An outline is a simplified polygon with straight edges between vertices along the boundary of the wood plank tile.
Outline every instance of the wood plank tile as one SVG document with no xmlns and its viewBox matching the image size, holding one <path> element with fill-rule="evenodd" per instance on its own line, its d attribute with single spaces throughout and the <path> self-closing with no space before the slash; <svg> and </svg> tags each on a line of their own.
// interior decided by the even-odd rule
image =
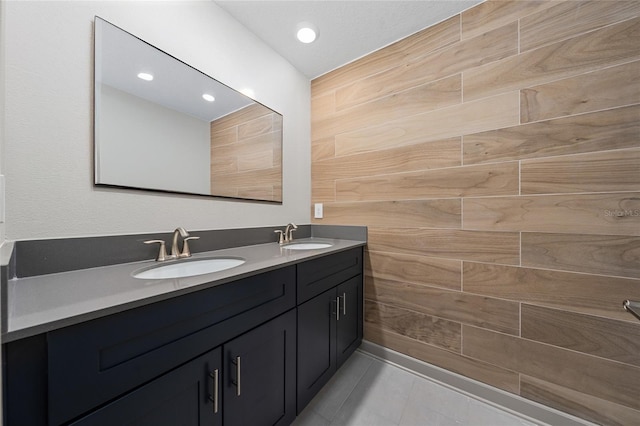
<svg viewBox="0 0 640 426">
<path fill-rule="evenodd" d="M 446 197 L 479 196 L 518 195 L 518 175 L 519 171 L 517 162 L 507 162 L 490 164 L 459 167 L 413 172 L 391 174 L 349 179 L 341 179 L 336 182 L 336 196 L 338 201 L 354 201 L 410 199 L 418 199 Z"/>
<path fill-rule="evenodd" d="M 569 78 L 521 90 L 521 122 L 524 123 L 601 110 L 640 103 L 640 60 L 630 63 Z M 639 6 L 640 2 L 636 2 Z"/>
<path fill-rule="evenodd" d="M 448 350 L 460 353 L 461 349 L 461 324 L 459 323 L 405 309 L 369 300 L 365 302 L 365 321 L 372 324 L 376 324 L 382 328 L 407 337 Z"/>
<path fill-rule="evenodd" d="M 518 24 L 514 23 L 495 29 L 476 37 L 454 44 L 411 62 L 402 63 L 395 67 L 344 86 L 336 90 L 336 110 L 344 109 L 419 85 L 453 75 L 469 69 L 517 54 L 518 50 Z"/>
<path fill-rule="evenodd" d="M 226 174 L 235 173 L 238 171 L 238 160 L 236 156 L 212 156 L 210 166 L 211 164 L 210 172 L 211 176 L 226 175 Z"/>
<path fill-rule="evenodd" d="M 347 109 L 342 109 L 335 113 L 322 115 L 313 114 L 314 119 L 311 126 L 312 130 L 312 140 L 315 140 L 354 130 L 373 126 L 390 121 L 461 103 L 462 99 L 461 73 L 438 80 L 418 85 L 402 91 L 397 91 L 380 98 L 354 105 Z"/>
<path fill-rule="evenodd" d="M 640 237 L 626 236 L 558 234 L 522 233 L 522 265 L 527 266 L 590 273 L 633 278 L 640 278 Z"/>
<path fill-rule="evenodd" d="M 218 157 L 237 156 L 235 157 L 249 156 L 257 151 L 264 150 L 272 150 L 275 145 L 280 146 L 281 134 L 277 132 L 269 133 L 242 140 L 226 145 L 217 145 L 211 147 L 211 154 L 212 158 Z"/>
<path fill-rule="evenodd" d="M 335 91 L 331 91 L 327 93 L 320 96 L 316 96 L 311 98 L 311 122 L 313 123 L 320 117 L 324 117 L 329 116 L 335 113 Z"/>
<path fill-rule="evenodd" d="M 408 200 L 369 202 L 324 203 L 324 218 L 323 223 L 327 224 L 348 225 L 360 225 L 382 227 L 388 226 L 395 227 L 427 227 L 457 229 L 461 229 L 461 199 L 437 199 L 433 200 Z"/>
<path fill-rule="evenodd" d="M 640 131 L 640 106 L 630 106 L 621 108 L 556 119 L 473 134 L 464 136 L 463 148 L 464 164 L 474 164 L 572 154 L 636 147 L 640 145 L 638 138 Z"/>
<path fill-rule="evenodd" d="M 449 138 L 512 126 L 519 123 L 519 92 L 511 92 L 473 102 L 469 102 L 389 122 L 383 125 L 377 126 L 342 134 L 336 136 L 336 155 L 346 155 L 378 150 Z"/>
<path fill-rule="evenodd" d="M 275 132 L 273 124 L 273 119 L 271 114 L 269 114 L 244 123 L 239 126 L 238 131 L 238 136 L 240 141 L 258 136 Z"/>
<path fill-rule="evenodd" d="M 278 113 L 274 112 L 271 116 L 273 121 L 272 120 L 272 125 L 274 132 L 282 132 L 283 126 L 283 116 Z"/>
<path fill-rule="evenodd" d="M 599 424 L 614 426 L 625 426 L 635 424 L 640 418 L 640 411 L 580 392 L 525 375 L 521 375 L 520 395 L 524 397 Z"/>
<path fill-rule="evenodd" d="M 551 7 L 555 4 L 557 4 L 555 0 L 547 1 L 535 0 L 531 1 L 525 0 L 508 1 L 502 0 L 488 0 L 462 13 L 462 38 L 465 39 L 477 36 L 489 30 L 494 29 L 509 24 L 538 11 Z"/>
<path fill-rule="evenodd" d="M 274 185 L 261 185 L 259 186 L 252 186 L 242 187 L 238 188 L 238 196 L 243 198 L 265 200 L 274 200 Z"/>
<path fill-rule="evenodd" d="M 263 150 L 244 156 L 238 158 L 237 167 L 238 165 L 238 171 L 246 171 L 255 170 L 266 169 L 274 167 L 274 160 L 273 150 Z"/>
<path fill-rule="evenodd" d="M 311 81 L 312 96 L 318 96 L 325 93 L 364 77 L 379 73 L 400 63 L 406 62 L 458 41 L 460 37 L 460 16 L 457 15 L 434 25 L 375 52 L 319 77 Z"/>
<path fill-rule="evenodd" d="M 211 145 L 212 147 L 225 145 L 237 143 L 238 139 L 237 128 L 235 125 L 234 127 L 228 128 L 219 131 L 215 131 L 211 126 Z"/>
<path fill-rule="evenodd" d="M 442 349 L 409 338 L 383 329 L 375 324 L 365 323 L 364 330 L 364 338 L 372 342 L 446 369 L 466 376 L 490 385 L 517 394 L 519 387 L 518 374 L 508 370 Z"/>
<path fill-rule="evenodd" d="M 562 2 L 552 7 L 531 15 L 522 18 L 520 22 L 520 47 L 522 52 L 540 47 L 546 44 L 557 42 L 567 38 L 574 37 L 584 32 L 592 30 L 640 15 L 640 1 L 624 1 L 606 2 L 593 0 L 577 2 Z"/>
<path fill-rule="evenodd" d="M 272 110 L 258 103 L 255 103 L 211 122 L 211 127 L 217 131 L 233 127 L 236 127 L 240 124 L 268 115 L 275 114 Z"/>
<path fill-rule="evenodd" d="M 461 138 L 457 137 L 438 141 L 427 142 L 418 144 L 351 155 L 337 157 L 326 161 L 314 161 L 312 169 L 313 178 L 330 179 L 341 179 L 375 175 L 441 168 L 461 165 Z"/>
<path fill-rule="evenodd" d="M 623 322 L 594 316 L 523 304 L 521 308 L 521 337 L 588 354 L 640 367 L 640 323 Z"/>
<path fill-rule="evenodd" d="M 400 228 L 370 228 L 368 232 L 368 246 L 370 250 L 442 258 L 478 261 L 507 264 L 519 264 L 520 241 L 519 233 L 505 232 L 469 231 L 438 229 Z"/>
<path fill-rule="evenodd" d="M 279 167 L 272 168 L 240 172 L 235 174 L 216 176 L 212 181 L 212 186 L 218 188 L 222 188 L 226 186 L 233 187 L 248 187 L 255 186 L 255 182 L 260 182 L 264 185 L 268 185 L 270 186 L 281 182 L 281 171 Z"/>
<path fill-rule="evenodd" d="M 478 230 L 548 232 L 603 234 L 608 235 L 640 235 L 640 191 L 631 193 L 618 193 L 586 195 L 580 194 L 478 198 L 464 198 L 463 229 Z"/>
<path fill-rule="evenodd" d="M 321 202 L 331 202 L 335 201 L 335 181 L 327 179 L 325 180 L 314 178 L 312 179 L 311 188 L 312 202 L 316 203 Z"/>
<path fill-rule="evenodd" d="M 481 296 L 410 283 L 394 281 L 365 276 L 365 299 L 371 300 L 393 306 L 399 307 L 465 324 L 470 324 L 493 330 L 516 335 L 519 333 L 519 305 L 515 302 Z"/>
<path fill-rule="evenodd" d="M 541 194 L 583 192 L 634 191 L 640 188 L 640 149 L 612 151 L 565 156 L 545 159 L 525 160 L 521 164 L 521 194 Z"/>
<path fill-rule="evenodd" d="M 460 291 L 462 274 L 461 267 L 461 262 L 457 260 L 443 259 L 389 252 L 379 252 L 367 250 L 365 254 L 365 273 L 371 277 L 389 280 L 426 285 Z"/>
<path fill-rule="evenodd" d="M 566 40 L 533 50 L 489 64 L 467 70 L 463 73 L 464 87 L 464 101 L 477 99 L 573 76 L 605 67 L 640 59 L 640 51 L 637 47 L 640 43 L 640 19 L 636 18 Z"/>
<path fill-rule="evenodd" d="M 536 342 L 471 326 L 463 325 L 463 354 L 490 363 L 562 386 L 635 409 L 640 409 L 640 401 L 637 397 L 640 393 L 640 368 Z"/>
<path fill-rule="evenodd" d="M 312 141 L 311 144 L 312 164 L 314 164 L 318 161 L 333 158 L 335 155 L 335 146 L 334 137 L 328 137 L 320 140 Z"/>
<path fill-rule="evenodd" d="M 565 310 L 632 322 L 637 320 L 622 309 L 622 301 L 626 299 L 640 300 L 640 280 L 539 269 L 467 262 L 463 263 L 463 288 L 465 292 L 518 301 Z"/>
</svg>

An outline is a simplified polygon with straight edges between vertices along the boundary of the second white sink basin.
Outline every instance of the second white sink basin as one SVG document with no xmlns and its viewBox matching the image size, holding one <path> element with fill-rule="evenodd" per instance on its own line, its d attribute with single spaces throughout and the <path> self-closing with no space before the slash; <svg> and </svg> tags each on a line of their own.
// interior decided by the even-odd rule
<svg viewBox="0 0 640 426">
<path fill-rule="evenodd" d="M 133 273 L 133 277 L 140 279 L 159 279 L 180 278 L 206 274 L 221 271 L 239 266 L 245 263 L 245 259 L 230 257 L 220 257 L 216 258 L 197 259 L 181 262 L 165 264 L 144 269 Z"/>
<path fill-rule="evenodd" d="M 309 243 L 300 242 L 302 243 L 294 243 L 283 246 L 283 248 L 293 250 L 307 250 L 330 248 L 333 245 L 329 243 L 307 242 Z"/>
</svg>

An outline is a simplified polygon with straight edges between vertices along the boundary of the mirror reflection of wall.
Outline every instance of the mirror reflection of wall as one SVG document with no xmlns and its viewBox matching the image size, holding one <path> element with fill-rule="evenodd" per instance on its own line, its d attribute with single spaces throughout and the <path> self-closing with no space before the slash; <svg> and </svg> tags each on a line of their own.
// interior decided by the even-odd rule
<svg viewBox="0 0 640 426">
<path fill-rule="evenodd" d="M 99 123 L 100 133 L 100 178 L 102 182 L 120 186 L 158 190 L 204 194 L 210 193 L 208 183 L 210 171 L 209 123 L 106 85 L 102 85 Z"/>
<path fill-rule="evenodd" d="M 282 202 L 282 116 L 96 16 L 95 25 L 95 184 L 193 194 L 267 201 Z M 148 73 L 147 80 L 137 77 L 140 72 Z M 207 100 L 204 94 L 212 96 Z"/>
<path fill-rule="evenodd" d="M 259 104 L 254 104 L 243 109 L 211 122 L 211 193 L 233 197 L 276 201 L 282 199 L 281 162 L 282 116 Z"/>
</svg>

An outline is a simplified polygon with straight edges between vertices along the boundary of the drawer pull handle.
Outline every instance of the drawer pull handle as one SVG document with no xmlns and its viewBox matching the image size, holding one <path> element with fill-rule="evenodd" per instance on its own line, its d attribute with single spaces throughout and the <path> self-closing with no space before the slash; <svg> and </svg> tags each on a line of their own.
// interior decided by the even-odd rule
<svg viewBox="0 0 640 426">
<path fill-rule="evenodd" d="M 219 371 L 220 370 L 216 369 L 208 375 L 213 379 L 213 396 L 209 396 L 209 398 L 213 404 L 213 410 L 214 414 L 217 414 L 219 410 Z"/>
<path fill-rule="evenodd" d="M 342 294 L 343 311 L 343 316 L 346 316 L 346 292 Z"/>
<path fill-rule="evenodd" d="M 237 356 L 234 361 L 231 362 L 236 365 L 236 380 L 231 382 L 236 386 L 236 395 L 239 397 L 241 394 L 241 360 L 239 356 Z"/>
</svg>

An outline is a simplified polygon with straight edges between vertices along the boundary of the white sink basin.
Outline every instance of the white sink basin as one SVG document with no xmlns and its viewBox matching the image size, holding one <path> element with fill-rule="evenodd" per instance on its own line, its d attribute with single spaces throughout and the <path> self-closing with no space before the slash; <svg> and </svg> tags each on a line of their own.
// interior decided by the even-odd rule
<svg viewBox="0 0 640 426">
<path fill-rule="evenodd" d="M 334 244 L 326 243 L 310 242 L 306 243 L 303 242 L 299 243 L 294 243 L 283 246 L 283 248 L 293 250 L 305 250 L 322 249 L 331 247 Z"/>
<path fill-rule="evenodd" d="M 170 263 L 143 269 L 132 274 L 134 278 L 143 279 L 159 279 L 180 278 L 206 274 L 221 271 L 239 266 L 245 263 L 245 259 L 229 257 L 221 257 L 219 258 L 210 258 L 193 260 L 174 263 Z"/>
</svg>

